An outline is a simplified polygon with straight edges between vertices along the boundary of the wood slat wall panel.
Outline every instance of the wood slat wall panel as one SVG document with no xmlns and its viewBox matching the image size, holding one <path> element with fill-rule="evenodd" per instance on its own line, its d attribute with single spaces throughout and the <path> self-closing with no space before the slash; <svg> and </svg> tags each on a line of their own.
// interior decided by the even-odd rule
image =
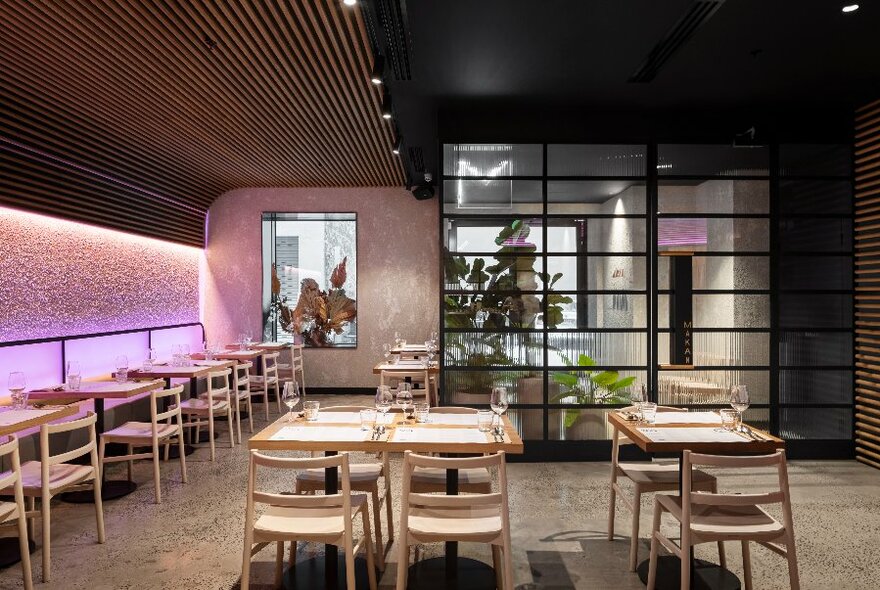
<svg viewBox="0 0 880 590">
<path fill-rule="evenodd" d="M 12 0 L 0 4 L 4 33 L 0 41 L 0 155 L 5 174 L 0 182 L 0 203 L 199 246 L 204 243 L 204 216 L 214 199 L 226 191 L 247 186 L 397 186 L 404 184 L 403 167 L 391 150 L 395 138 L 392 124 L 381 118 L 381 92 L 368 81 L 373 59 L 360 7 L 346 7 L 338 0 L 304 0 L 267 3 L 253 0 L 175 2 L 171 0 L 75 2 L 39 2 Z M 874 167 L 870 142 L 866 139 L 865 165 Z"/>
<path fill-rule="evenodd" d="M 854 228 L 856 233 L 855 250 L 856 261 L 855 282 L 857 294 L 855 305 L 856 318 L 878 318 L 877 310 L 880 297 L 880 281 L 875 273 L 880 272 L 880 241 L 877 206 L 880 201 L 878 185 L 880 142 L 880 101 L 876 101 L 857 110 L 856 117 L 855 186 L 855 199 L 856 213 Z M 880 468 L 880 437 L 880 347 L 880 320 L 856 320 L 856 403 L 855 444 L 857 459 L 868 465 Z"/>
</svg>

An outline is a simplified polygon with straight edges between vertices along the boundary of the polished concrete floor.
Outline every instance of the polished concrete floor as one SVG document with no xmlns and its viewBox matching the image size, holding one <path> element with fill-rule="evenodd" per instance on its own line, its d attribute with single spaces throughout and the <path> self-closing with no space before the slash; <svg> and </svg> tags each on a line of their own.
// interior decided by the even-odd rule
<svg viewBox="0 0 880 590">
<path fill-rule="evenodd" d="M 188 458 L 189 484 L 181 484 L 176 462 L 163 466 L 163 504 L 154 505 L 150 463 L 136 463 L 134 479 L 141 485 L 134 494 L 105 504 L 107 543 L 96 544 L 93 506 L 52 502 L 52 583 L 41 584 L 41 549 L 33 554 L 34 580 L 45 590 L 154 589 L 230 589 L 239 587 L 246 480 L 246 453 L 242 445 L 230 450 L 224 433 L 218 440 L 217 461 L 211 464 L 207 449 L 201 449 Z M 627 571 L 629 522 L 627 513 L 619 513 L 615 541 L 608 542 L 605 536 L 608 501 L 608 463 L 550 463 L 508 465 L 516 583 L 518 590 L 643 588 L 636 575 Z M 792 462 L 790 472 L 802 589 L 843 589 L 874 588 L 880 578 L 880 561 L 875 553 L 880 532 L 880 473 L 855 462 Z M 755 588 L 788 588 L 788 576 L 783 560 L 762 548 L 752 549 Z M 722 488 L 751 491 L 773 482 L 772 474 L 766 472 L 721 476 Z M 274 549 L 267 548 L 255 558 L 251 588 L 272 588 Z M 0 589 L 21 588 L 19 566 L 0 571 Z M 492 563 L 486 547 L 463 544 L 461 553 Z M 395 550 L 380 583 L 381 588 L 394 588 Z M 651 511 L 647 498 L 642 509 L 642 537 L 649 533 Z M 739 575 L 742 570 L 735 546 L 728 546 L 730 568 Z M 320 546 L 300 546 L 300 561 L 322 550 Z M 699 548 L 696 555 L 715 560 L 714 547 Z M 108 471 L 111 478 L 124 475 L 124 466 L 112 466 Z M 424 548 L 423 555 L 441 555 L 442 546 Z M 400 457 L 393 457 L 393 472 L 399 477 Z M 333 397 L 334 402 L 347 403 L 355 398 Z M 642 541 L 642 555 L 647 558 L 647 541 Z M 256 412 L 259 426 L 263 425 L 261 408 Z M 289 482 L 278 481 L 278 490 L 290 486 Z"/>
</svg>

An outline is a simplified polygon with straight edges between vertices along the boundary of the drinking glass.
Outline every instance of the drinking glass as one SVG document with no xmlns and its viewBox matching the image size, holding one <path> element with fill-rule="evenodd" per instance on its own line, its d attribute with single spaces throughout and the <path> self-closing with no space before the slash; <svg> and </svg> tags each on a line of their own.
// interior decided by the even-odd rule
<svg viewBox="0 0 880 590">
<path fill-rule="evenodd" d="M 432 340 L 426 340 L 424 344 L 425 344 L 425 348 L 427 353 L 428 361 L 428 367 L 432 363 L 434 354 L 434 345 Z"/>
<path fill-rule="evenodd" d="M 438 332 L 436 331 L 431 331 L 429 338 L 430 341 L 436 343 L 438 339 Z"/>
<path fill-rule="evenodd" d="M 383 345 L 383 355 L 387 363 L 391 355 L 391 345 L 387 343 Z"/>
<path fill-rule="evenodd" d="M 737 423 L 737 428 L 742 429 L 742 413 L 749 408 L 750 402 L 747 386 L 743 385 L 733 385 L 730 390 L 730 395 L 729 402 L 731 406 L 738 414 Z"/>
<path fill-rule="evenodd" d="M 250 348 L 250 346 L 253 342 L 252 330 L 246 330 L 245 333 L 245 343 L 247 348 Z"/>
<path fill-rule="evenodd" d="M 247 350 L 247 346 L 246 342 L 247 342 L 246 336 L 244 332 L 243 332 L 239 334 L 237 343 L 238 343 L 240 352 L 241 351 Z"/>
<path fill-rule="evenodd" d="M 191 366 L 192 362 L 190 348 L 189 344 L 182 344 L 181 347 L 181 362 L 182 366 Z"/>
<path fill-rule="evenodd" d="M 490 397 L 490 406 L 493 412 L 497 415 L 495 431 L 499 433 L 502 431 L 501 425 L 501 417 L 508 407 L 508 398 L 507 389 L 504 387 L 496 387 L 492 389 Z"/>
<path fill-rule="evenodd" d="M 68 361 L 66 369 L 66 379 L 67 389 L 71 391 L 77 391 L 80 389 L 81 381 L 81 369 L 79 361 Z"/>
<path fill-rule="evenodd" d="M 418 423 L 427 423 L 429 420 L 429 413 L 430 407 L 427 402 L 418 402 L 414 404 L 414 412 L 415 418 Z"/>
<path fill-rule="evenodd" d="M 648 424 L 654 424 L 656 418 L 657 404 L 652 402 L 643 402 L 641 410 L 643 421 Z"/>
<path fill-rule="evenodd" d="M 408 408 L 412 405 L 413 399 L 411 388 L 412 388 L 411 383 L 401 382 L 398 385 L 396 399 L 397 404 L 401 409 L 406 418 L 408 414 Z"/>
<path fill-rule="evenodd" d="M 736 429 L 737 419 L 737 412 L 732 409 L 722 409 L 720 412 L 721 422 L 722 426 L 722 430 L 729 431 L 733 431 Z"/>
<path fill-rule="evenodd" d="M 477 415 L 477 422 L 478 428 L 480 432 L 489 432 L 491 428 L 494 421 L 494 413 L 489 410 L 478 410 Z"/>
<path fill-rule="evenodd" d="M 399 347 L 400 345 L 401 340 L 400 333 L 399 331 L 395 331 L 394 334 L 394 338 L 395 346 Z"/>
<path fill-rule="evenodd" d="M 127 376 L 129 365 L 128 359 L 126 355 L 118 355 L 115 360 L 115 365 L 117 369 L 116 377 L 117 383 L 123 383 L 127 381 Z"/>
<path fill-rule="evenodd" d="M 304 416 L 307 421 L 316 421 L 318 418 L 320 405 L 319 401 L 309 400 L 303 402 L 304 412 Z"/>
<path fill-rule="evenodd" d="M 288 422 L 292 422 L 294 419 L 293 410 L 300 400 L 300 392 L 298 384 L 296 381 L 289 381 L 284 384 L 282 395 L 282 402 L 289 408 L 288 418 Z"/>
<path fill-rule="evenodd" d="M 365 431 L 374 431 L 376 427 L 377 410 L 368 408 L 360 410 L 359 414 L 360 414 L 361 429 Z"/>
<path fill-rule="evenodd" d="M 380 425 L 384 425 L 386 421 L 385 417 L 393 404 L 393 397 L 389 386 L 385 385 L 377 387 L 377 392 L 375 398 L 375 405 L 376 409 L 382 416 L 382 420 L 380 421 Z"/>
<path fill-rule="evenodd" d="M 22 410 L 27 408 L 27 399 L 28 395 L 25 391 L 26 385 L 25 373 L 16 371 L 17 372 L 10 372 L 8 379 L 8 388 L 11 395 L 12 405 L 13 409 Z"/>
<path fill-rule="evenodd" d="M 636 409 L 636 412 L 641 420 L 642 416 L 642 405 L 648 401 L 647 388 L 645 384 L 640 384 L 630 390 L 630 400 L 632 404 Z"/>
</svg>

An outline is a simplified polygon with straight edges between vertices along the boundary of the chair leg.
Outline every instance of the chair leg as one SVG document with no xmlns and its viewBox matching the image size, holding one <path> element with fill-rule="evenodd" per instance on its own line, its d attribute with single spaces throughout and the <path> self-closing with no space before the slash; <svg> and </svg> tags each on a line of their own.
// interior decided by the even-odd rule
<svg viewBox="0 0 880 590">
<path fill-rule="evenodd" d="M 246 399 L 246 403 L 248 411 L 249 429 L 251 434 L 255 433 L 254 432 L 253 414 L 252 401 L 250 395 Z"/>
<path fill-rule="evenodd" d="M 25 497 L 26 509 L 27 513 L 33 513 L 35 510 L 36 502 L 36 498 L 32 496 Z M 28 534 L 28 538 L 33 540 L 35 536 L 34 523 L 34 517 L 27 517 Z"/>
<path fill-rule="evenodd" d="M 105 541 L 105 530 L 103 510 L 103 506 L 101 486 L 102 482 L 99 474 L 94 481 L 93 485 L 93 489 L 95 509 L 97 529 L 98 543 L 102 545 Z"/>
<path fill-rule="evenodd" d="M 99 458 L 100 476 L 103 477 L 104 468 L 105 468 L 104 462 L 105 452 L 105 447 L 106 445 L 104 437 L 100 437 L 99 444 Z"/>
<path fill-rule="evenodd" d="M 154 440 L 153 445 L 153 451 L 152 456 L 154 481 L 155 495 L 155 504 L 161 504 L 161 488 L 160 477 L 159 454 L 159 447 L 158 440 Z"/>
<path fill-rule="evenodd" d="M 345 541 L 345 556 L 346 584 L 347 590 L 356 590 L 356 585 L 354 564 L 355 558 L 353 547 L 353 542 L 351 536 L 348 536 Z"/>
<path fill-rule="evenodd" d="M 279 540 L 276 544 L 276 552 L 275 575 L 275 586 L 279 588 L 282 587 L 284 548 L 284 542 Z"/>
<path fill-rule="evenodd" d="M 241 401 L 237 397 L 237 393 L 236 395 L 235 410 L 237 434 L 239 442 L 240 443 L 242 442 L 241 425 L 241 415 L 240 417 L 241 409 Z"/>
<path fill-rule="evenodd" d="M 493 565 L 494 573 L 495 573 L 496 585 L 497 590 L 504 590 L 503 571 L 501 552 L 501 548 L 496 544 L 491 545 Z"/>
<path fill-rule="evenodd" d="M 182 482 L 187 483 L 186 457 L 183 430 L 182 425 L 178 430 L 178 440 L 179 458 Z M 166 445 L 166 458 L 167 458 L 170 445 Z"/>
<path fill-rule="evenodd" d="M 636 490 L 633 500 L 631 535 L 630 558 L 630 571 L 636 571 L 638 559 L 639 526 L 641 502 L 641 494 L 639 490 Z"/>
<path fill-rule="evenodd" d="M 133 480 L 133 460 L 129 460 L 127 463 L 127 470 L 128 480 L 131 481 Z M 133 445 L 129 444 L 127 447 L 127 453 L 129 456 L 133 455 Z"/>
<path fill-rule="evenodd" d="M 614 536 L 616 505 L 616 490 L 613 483 L 612 485 L 610 495 L 608 522 L 608 530 L 607 537 L 608 541 L 612 541 Z"/>
<path fill-rule="evenodd" d="M 749 542 L 744 540 L 745 541 L 741 541 L 744 576 L 744 580 L 745 590 L 752 590 L 752 575 Z"/>
<path fill-rule="evenodd" d="M 210 416 L 208 422 L 209 437 L 210 453 L 210 458 L 211 462 L 215 462 L 215 451 L 214 428 L 214 421 L 213 416 Z"/>
<path fill-rule="evenodd" d="M 692 581 L 691 578 L 691 548 L 689 535 L 689 531 L 684 527 L 682 527 L 680 565 L 681 563 L 680 576 L 681 583 L 680 586 L 681 590 L 690 590 Z"/>
<path fill-rule="evenodd" d="M 296 557 L 298 550 L 298 541 L 293 540 L 295 541 L 291 541 L 291 546 L 289 558 L 289 568 L 293 571 L 296 565 Z"/>
<path fill-rule="evenodd" d="M 234 448 L 235 444 L 235 430 L 234 417 L 231 404 L 228 409 L 227 415 L 229 430 L 230 444 L 230 448 Z"/>
<path fill-rule="evenodd" d="M 514 590 L 516 586 L 513 574 L 512 545 L 509 529 L 502 532 L 503 538 L 502 557 L 504 572 L 502 577 L 504 590 Z"/>
<path fill-rule="evenodd" d="M 378 487 L 372 490 L 371 499 L 372 509 L 375 531 L 375 542 L 377 558 L 377 562 L 379 570 L 384 572 L 385 568 L 384 545 L 382 538 L 381 525 L 381 507 L 379 502 Z"/>
<path fill-rule="evenodd" d="M 656 575 L 658 550 L 659 542 L 657 538 L 659 531 L 661 519 L 661 506 L 655 502 L 651 537 L 650 554 L 649 569 L 647 585 L 647 590 L 654 590 L 656 583 Z"/>
<path fill-rule="evenodd" d="M 375 573 L 376 565 L 374 558 L 374 548 L 372 547 L 371 534 L 369 520 L 367 513 L 363 510 L 362 515 L 365 544 L 368 575 L 368 581 L 370 590 L 377 590 L 377 582 Z M 379 554 L 382 554 L 381 549 L 379 549 Z"/>
<path fill-rule="evenodd" d="M 24 502 L 19 502 L 18 507 L 19 512 L 18 521 L 19 548 L 21 559 L 23 581 L 25 590 L 32 590 L 33 585 L 28 540 L 28 525 L 24 510 Z"/>
<path fill-rule="evenodd" d="M 251 559 L 252 538 L 251 526 L 246 526 L 245 538 L 244 542 L 241 581 L 241 590 L 249 590 L 249 583 Z"/>
<path fill-rule="evenodd" d="M 407 578 L 409 563 L 409 547 L 406 543 L 406 538 L 408 535 L 404 532 L 398 542 L 399 546 L 398 553 L 398 557 L 396 583 L 396 590 L 406 590 L 407 586 Z"/>
<path fill-rule="evenodd" d="M 723 541 L 719 541 L 717 542 L 719 557 L 719 564 L 722 569 L 727 569 L 726 555 Z"/>
<path fill-rule="evenodd" d="M 269 404 L 268 391 L 268 387 L 264 385 L 263 398 L 265 409 L 266 419 L 268 422 L 269 418 Z"/>
<path fill-rule="evenodd" d="M 51 514 L 51 507 L 50 509 L 51 497 L 48 493 L 44 493 L 41 498 L 42 541 L 42 550 L 43 582 L 47 583 L 51 581 L 51 571 L 50 567 L 51 551 L 51 528 L 50 524 Z"/>
<path fill-rule="evenodd" d="M 788 564 L 791 590 L 800 590 L 799 577 L 796 552 L 793 534 L 789 530 L 789 538 L 785 545 L 786 549 L 786 557 Z"/>
</svg>

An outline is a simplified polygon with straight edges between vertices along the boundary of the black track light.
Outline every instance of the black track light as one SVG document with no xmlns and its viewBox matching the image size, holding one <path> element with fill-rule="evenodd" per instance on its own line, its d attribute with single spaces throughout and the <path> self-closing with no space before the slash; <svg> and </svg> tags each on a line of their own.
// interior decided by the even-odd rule
<svg viewBox="0 0 880 590">
<path fill-rule="evenodd" d="M 392 117 L 392 108 L 391 97 L 387 94 L 383 95 L 382 108 L 382 117 L 387 120 L 390 120 Z"/>
<path fill-rule="evenodd" d="M 370 78 L 371 82 L 375 85 L 380 85 L 383 83 L 384 65 L 384 59 L 382 55 L 377 55 L 375 59 L 373 67 Z"/>
<path fill-rule="evenodd" d="M 403 140 L 402 136 L 398 135 L 397 139 L 393 145 L 392 149 L 392 153 L 396 155 L 400 154 L 402 148 Z"/>
</svg>

